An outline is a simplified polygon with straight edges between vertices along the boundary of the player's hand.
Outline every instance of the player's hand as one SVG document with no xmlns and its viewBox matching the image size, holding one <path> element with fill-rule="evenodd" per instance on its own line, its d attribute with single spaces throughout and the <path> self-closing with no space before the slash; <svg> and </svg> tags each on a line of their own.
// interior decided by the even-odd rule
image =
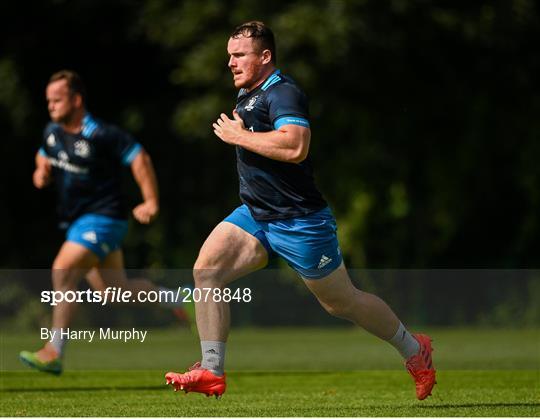
<svg viewBox="0 0 540 419">
<path fill-rule="evenodd" d="M 135 219 L 139 222 L 143 224 L 148 224 L 152 222 L 157 216 L 159 211 L 159 206 L 156 200 L 148 200 L 136 206 L 133 210 L 133 215 Z"/>
<path fill-rule="evenodd" d="M 225 142 L 229 144 L 235 145 L 239 143 L 238 139 L 241 135 L 245 133 L 245 126 L 243 121 L 235 109 L 233 112 L 233 118 L 235 119 L 230 119 L 225 113 L 221 113 L 220 117 L 213 125 L 215 135 Z"/>
<path fill-rule="evenodd" d="M 50 169 L 44 168 L 39 168 L 34 171 L 33 176 L 33 183 L 36 188 L 41 189 L 45 187 L 50 184 L 51 180 L 51 173 Z"/>
</svg>

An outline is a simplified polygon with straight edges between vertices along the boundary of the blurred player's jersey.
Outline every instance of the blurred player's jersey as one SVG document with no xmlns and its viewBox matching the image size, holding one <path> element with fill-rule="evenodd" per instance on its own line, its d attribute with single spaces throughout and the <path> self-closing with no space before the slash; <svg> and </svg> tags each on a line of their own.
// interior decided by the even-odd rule
<svg viewBox="0 0 540 419">
<path fill-rule="evenodd" d="M 328 206 L 314 183 L 312 166 L 309 157 L 298 164 L 275 161 L 237 146 L 237 166 L 240 183 L 240 197 L 243 203 L 247 205 L 255 220 L 271 220 L 291 218 L 309 214 Z M 309 128 L 308 100 L 293 80 L 277 70 L 260 85 L 248 93 L 243 88 L 239 91 L 236 109 L 243 120 L 246 128 L 254 132 L 266 132 L 279 129 L 283 125 L 293 124 Z"/>
<path fill-rule="evenodd" d="M 74 220 L 85 214 L 98 214 L 117 219 L 127 219 L 127 209 L 121 189 L 123 167 L 130 164 L 142 148 L 130 135 L 114 126 L 97 121 L 88 114 L 84 116 L 81 133 L 75 134 L 66 133 L 58 124 L 51 122 L 45 127 L 43 143 L 39 152 L 51 162 L 58 196 L 58 211 L 62 227 L 66 227 Z"/>
</svg>

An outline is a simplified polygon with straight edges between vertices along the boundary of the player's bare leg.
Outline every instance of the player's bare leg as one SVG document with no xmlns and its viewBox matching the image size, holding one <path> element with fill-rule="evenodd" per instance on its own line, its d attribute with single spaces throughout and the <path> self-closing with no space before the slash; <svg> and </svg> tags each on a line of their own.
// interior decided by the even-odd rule
<svg viewBox="0 0 540 419">
<path fill-rule="evenodd" d="M 202 246 L 194 268 L 195 288 L 217 288 L 221 289 L 231 282 L 238 278 L 266 266 L 268 259 L 268 254 L 258 239 L 235 225 L 227 222 L 222 222 L 215 228 Z M 202 351 L 202 363 L 197 363 L 186 373 L 182 374 L 171 372 L 166 374 L 167 384 L 172 384 L 176 390 L 199 392 L 211 395 L 221 396 L 226 387 L 223 369 L 226 342 L 230 326 L 230 312 L 228 303 L 215 302 L 210 298 L 206 301 L 196 302 L 196 316 Z"/>
<path fill-rule="evenodd" d="M 196 288 L 221 288 L 238 278 L 244 276 L 265 266 L 268 260 L 268 254 L 257 238 L 246 232 L 237 226 L 227 222 L 222 222 L 216 226 L 203 245 L 194 267 L 194 279 Z M 210 298 L 208 302 L 196 303 L 196 310 L 197 326 L 201 340 L 213 340 L 226 341 L 228 336 L 230 319 L 228 303 L 215 303 Z"/>
<path fill-rule="evenodd" d="M 52 281 L 54 291 L 76 291 L 78 283 L 87 273 L 90 269 L 99 264 L 99 258 L 91 251 L 80 244 L 68 241 L 63 244 L 53 264 L 52 271 Z M 77 307 L 77 303 L 72 303 L 62 302 L 53 307 L 52 328 L 65 328 L 69 326 L 74 313 Z"/>
<path fill-rule="evenodd" d="M 83 278 L 90 269 L 99 263 L 98 257 L 92 252 L 80 244 L 68 241 L 63 244 L 53 264 L 52 271 L 52 282 L 54 290 L 63 292 L 72 291 L 76 291 L 78 282 Z M 42 371 L 56 374 L 60 374 L 62 370 L 61 358 L 65 341 L 60 335 L 60 331 L 68 327 L 75 313 L 77 306 L 76 302 L 70 303 L 63 301 L 53 307 L 52 324 L 52 330 L 56 331 L 52 342 L 48 342 L 41 350 L 34 352 L 22 351 L 20 354 L 20 359 L 30 366 Z"/>
<path fill-rule="evenodd" d="M 103 292 L 109 287 L 115 287 L 124 291 L 131 291 L 134 296 L 142 291 L 146 292 L 153 291 L 157 292 L 162 291 L 172 291 L 164 287 L 160 287 L 148 279 L 138 278 L 128 278 L 125 271 L 123 251 L 119 249 L 108 254 L 104 260 L 97 266 L 90 270 L 86 276 L 88 282 L 92 289 Z M 196 332 L 194 329 L 194 309 L 187 304 L 184 304 L 180 301 L 158 301 L 163 308 L 170 309 L 178 319 L 181 322 Z"/>
<path fill-rule="evenodd" d="M 103 261 L 88 272 L 86 278 L 89 284 L 94 290 L 103 291 L 108 287 L 115 287 L 130 291 L 135 294 L 140 291 L 150 291 L 159 289 L 156 285 L 147 279 L 128 279 L 124 267 L 124 259 L 122 250 L 118 249 L 107 255 Z"/>
<path fill-rule="evenodd" d="M 343 263 L 339 268 L 323 279 L 313 280 L 304 279 L 305 283 L 326 310 L 334 316 L 349 320 L 381 339 L 388 340 L 393 337 L 400 323 L 399 319 L 385 302 L 375 295 L 359 290 L 352 283 Z"/>
<path fill-rule="evenodd" d="M 407 369 L 415 381 L 417 397 L 422 400 L 429 396 L 435 383 L 435 370 L 433 366 L 431 355 L 431 339 L 424 335 L 412 335 L 408 332 L 388 305 L 380 298 L 372 294 L 364 292 L 354 287 L 343 264 L 324 279 L 314 280 L 303 279 L 305 283 L 317 298 L 323 307 L 332 315 L 349 320 L 378 337 L 391 343 L 401 354 L 406 361 Z"/>
</svg>

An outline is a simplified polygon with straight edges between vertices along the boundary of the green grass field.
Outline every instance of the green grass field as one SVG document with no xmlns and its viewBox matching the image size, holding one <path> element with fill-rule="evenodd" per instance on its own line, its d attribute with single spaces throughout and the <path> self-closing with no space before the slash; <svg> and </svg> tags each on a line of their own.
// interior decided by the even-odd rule
<svg viewBox="0 0 540 419">
<path fill-rule="evenodd" d="M 57 377 L 32 371 L 18 362 L 17 355 L 21 349 L 34 349 L 39 346 L 38 333 L 27 335 L 3 333 L 1 337 L 0 416 L 357 416 L 540 416 L 540 330 L 433 329 L 428 331 L 433 337 L 438 380 L 432 397 L 422 402 L 415 400 L 412 380 L 402 368 L 400 358 L 391 347 L 356 329 L 255 329 L 233 330 L 227 350 L 228 389 L 221 401 L 196 394 L 175 393 L 164 385 L 164 373 L 169 370 L 182 370 L 199 358 L 198 342 L 185 330 L 150 331 L 145 344 L 99 341 L 91 343 L 71 343 L 67 353 L 64 375 Z"/>
</svg>

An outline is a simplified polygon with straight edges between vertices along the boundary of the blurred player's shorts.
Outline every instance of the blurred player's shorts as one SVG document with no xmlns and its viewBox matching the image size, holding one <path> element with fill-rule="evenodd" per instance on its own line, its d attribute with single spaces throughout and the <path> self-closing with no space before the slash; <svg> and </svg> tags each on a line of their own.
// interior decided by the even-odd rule
<svg viewBox="0 0 540 419">
<path fill-rule="evenodd" d="M 85 214 L 74 221 L 70 226 L 66 234 L 66 240 L 80 244 L 93 252 L 102 260 L 110 253 L 120 248 L 128 229 L 128 222 L 125 220 L 116 219 L 97 214 Z"/>
</svg>

